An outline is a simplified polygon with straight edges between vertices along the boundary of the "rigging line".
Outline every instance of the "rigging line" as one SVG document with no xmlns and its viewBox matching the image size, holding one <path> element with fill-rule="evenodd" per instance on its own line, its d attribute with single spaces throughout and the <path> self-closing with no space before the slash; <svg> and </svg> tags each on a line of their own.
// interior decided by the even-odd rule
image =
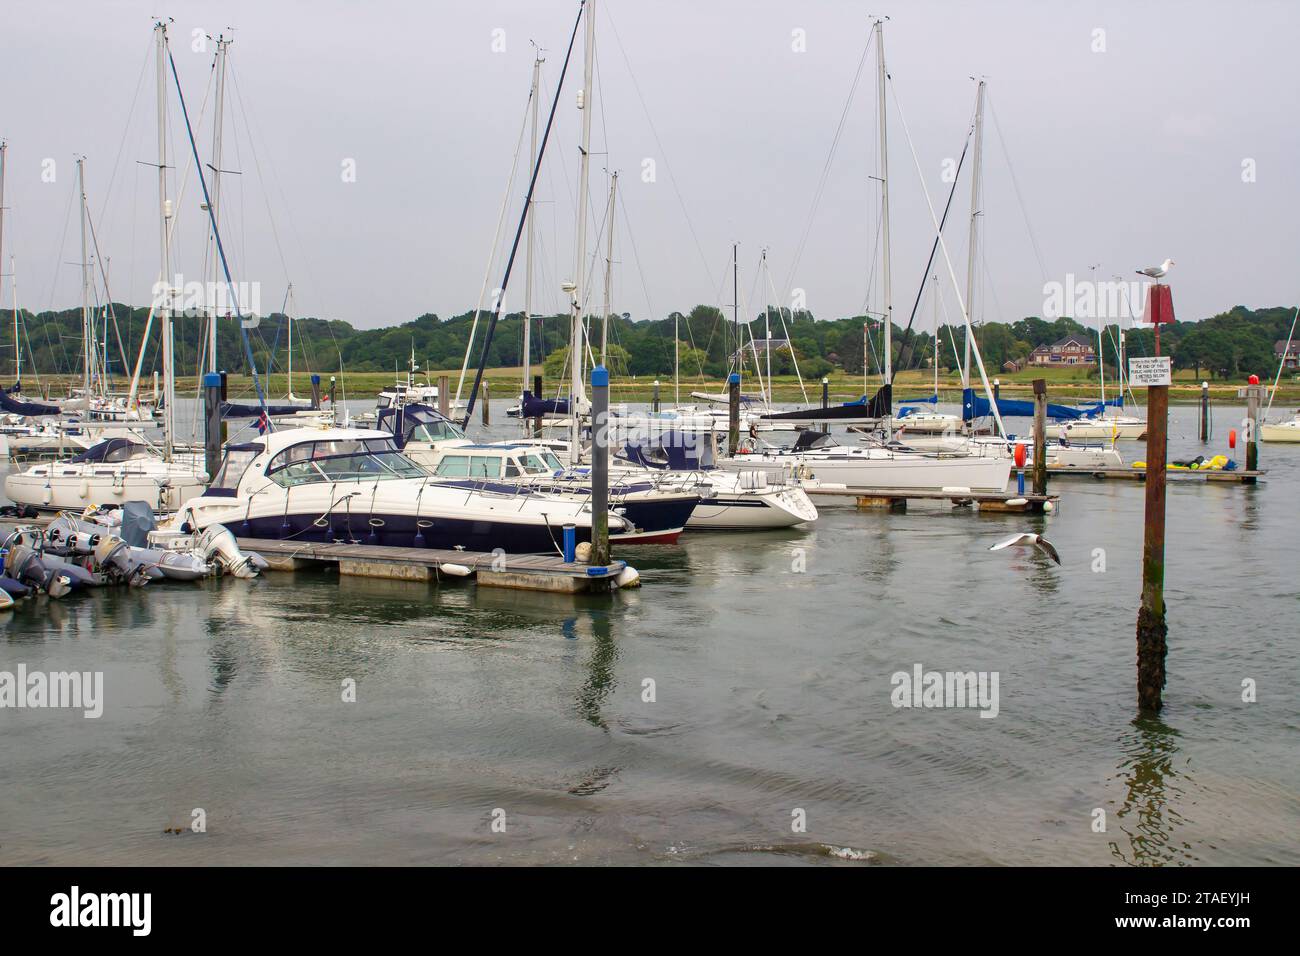
<svg viewBox="0 0 1300 956">
<path fill-rule="evenodd" d="M 134 115 L 136 107 L 143 84 L 145 73 L 151 57 L 154 42 L 152 38 L 145 48 L 145 54 L 142 60 L 141 69 L 136 88 L 132 98 L 131 105 L 127 112 L 127 120 L 123 125 L 123 133 L 106 188 L 99 215 L 103 219 L 112 194 L 112 190 L 120 165 L 125 143 L 130 131 L 130 117 Z"/>
<path fill-rule="evenodd" d="M 786 280 L 783 286 L 785 290 L 791 288 L 816 216 L 839 144 L 864 70 L 874 42 L 874 30 L 863 48 L 862 55 L 858 64 L 831 143 L 798 245 Z"/>
<path fill-rule="evenodd" d="M 960 306 L 967 325 L 968 335 L 972 345 L 972 350 L 986 393 L 991 396 L 992 392 L 977 338 L 969 332 L 970 315 L 960 291 L 955 273 L 929 193 L 921 167 L 899 99 L 891 78 L 890 87 L 903 131 L 910 151 L 927 206 L 954 289 L 954 293 Z M 999 435 L 1006 437 L 1007 433 L 996 402 L 992 402 L 992 411 Z"/>
<path fill-rule="evenodd" d="M 253 381 L 262 410 L 266 411 L 266 402 L 246 328 L 242 321 L 243 314 L 238 301 L 238 296 L 231 275 L 229 265 L 216 224 L 206 180 L 203 174 L 198 154 L 197 146 L 190 123 L 174 59 L 169 46 L 165 46 L 179 100 L 187 134 L 200 184 L 217 245 L 217 249 L 234 306 L 235 316 L 240 319 L 241 336 Z"/>
<path fill-rule="evenodd" d="M 1030 239 L 1042 276 L 1045 285 L 1048 280 L 1049 274 L 1042 255 L 1040 247 L 1029 216 L 1028 212 L 1000 125 L 993 101 L 986 86 L 985 95 L 994 124 L 1001 150 L 1005 159 L 1019 207 L 1025 222 Z"/>
<path fill-rule="evenodd" d="M 1264 412 L 1265 418 L 1270 413 L 1274 398 L 1278 389 L 1283 366 L 1291 343 L 1294 338 L 1297 320 L 1300 316 L 1300 306 L 1296 306 L 1291 326 L 1283 352 L 1282 360 L 1279 361 L 1278 369 L 1273 387 L 1270 393 L 1268 404 Z"/>
<path fill-rule="evenodd" d="M 937 235 L 930 252 L 904 334 L 904 340 L 900 350 L 899 369 L 908 368 L 911 360 L 913 324 L 931 271 L 938 245 Z M 954 178 L 939 226 L 939 233 L 943 232 L 960 178 L 960 172 L 965 160 L 974 130 L 973 122 L 968 128 L 966 139 L 957 166 Z"/>
<path fill-rule="evenodd" d="M 628 71 L 634 89 L 672 187 L 710 284 L 713 285 L 713 275 L 709 268 L 707 260 L 668 159 L 667 154 L 654 123 L 627 53 L 610 13 L 608 4 L 604 8 L 605 16 Z"/>
<path fill-rule="evenodd" d="M 524 136 L 528 124 L 532 93 L 532 83 L 520 127 L 508 182 L 504 192 L 474 315 L 452 406 L 459 404 L 470 356 L 472 352 L 492 270 L 498 256 L 504 221 L 517 174 Z M 497 295 L 496 306 L 498 311 L 505 294 L 503 288 Z"/>
<path fill-rule="evenodd" d="M 55 266 L 47 294 L 48 308 L 51 313 L 55 312 L 53 296 L 63 262 L 62 256 L 66 247 L 67 234 L 71 216 L 72 201 L 75 194 L 75 190 L 69 193 L 68 205 L 65 211 L 65 220 L 60 242 L 57 248 Z M 49 323 L 43 321 L 42 328 L 52 358 L 55 358 L 53 341 L 50 336 Z M 64 362 L 64 367 L 70 370 L 71 366 L 61 336 L 58 340 L 60 352 Z"/>
<path fill-rule="evenodd" d="M 798 366 L 796 347 L 788 326 L 785 321 L 785 308 L 778 304 L 777 313 L 781 323 L 783 333 L 790 344 L 790 350 L 793 366 L 805 405 L 809 403 L 807 391 Z M 765 272 L 769 289 L 772 295 L 779 300 L 779 296 L 772 280 L 770 267 L 770 263 Z M 791 310 L 791 324 L 793 324 L 794 318 L 793 310 Z M 864 364 L 866 360 L 864 355 Z"/>
<path fill-rule="evenodd" d="M 117 319 L 108 283 L 108 278 L 98 244 L 93 217 L 88 215 L 87 218 L 96 264 L 99 270 L 103 283 L 105 296 L 107 300 L 108 312 L 111 317 L 123 365 L 123 372 L 129 364 L 118 326 Z"/>
<path fill-rule="evenodd" d="M 565 76 L 570 62 L 578 31 L 586 11 L 586 0 L 581 0 L 557 86 L 555 98 L 552 102 L 543 136 L 539 145 L 537 157 L 530 163 L 532 167 L 528 189 L 524 201 L 524 214 L 520 215 L 497 301 L 486 332 L 473 387 L 466 401 L 466 413 L 462 422 L 462 429 L 468 425 L 483 376 L 494 331 L 498 322 L 509 279 L 527 219 L 527 211 L 532 202 L 540 169 L 557 110 Z"/>
</svg>

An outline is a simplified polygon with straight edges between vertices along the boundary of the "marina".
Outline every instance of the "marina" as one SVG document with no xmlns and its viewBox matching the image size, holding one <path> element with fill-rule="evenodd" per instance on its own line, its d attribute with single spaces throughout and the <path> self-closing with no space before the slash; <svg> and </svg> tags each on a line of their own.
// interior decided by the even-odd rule
<svg viewBox="0 0 1300 956">
<path fill-rule="evenodd" d="M 888 16 L 809 8 L 810 32 L 767 9 L 691 8 L 690 19 L 615 0 L 506 4 L 488 32 L 463 9 L 404 9 L 386 21 L 248 10 L 220 33 L 178 17 L 86 13 L 116 57 L 101 77 L 105 116 L 31 112 L 0 143 L 0 868 L 181 868 L 261 877 L 260 867 L 366 867 L 382 889 L 396 866 L 999 868 L 1150 869 L 1300 866 L 1300 781 L 1294 701 L 1300 478 L 1300 305 L 1237 244 L 1274 242 L 1293 185 L 1268 182 L 1230 201 L 1252 231 L 1228 230 L 1213 208 L 1182 219 L 1191 190 L 1218 197 L 1206 171 L 1167 163 L 1220 135 L 1191 100 L 1133 126 L 1116 109 L 1141 84 L 1130 50 L 1186 88 L 1195 71 L 1148 42 L 1158 24 L 1203 63 L 1212 43 L 1142 12 L 1140 42 L 1114 17 L 1115 51 L 1081 69 L 1072 48 L 949 11 Z M 1149 141 L 1071 144 L 1067 185 L 1041 76 L 1059 66 L 1061 98 Z M 35 155 L 63 163 L 33 192 Z M 281 899 L 287 913 L 310 887 L 289 877 Z M 437 44 L 417 58 L 393 33 Z M 68 129 L 90 141 L 67 163 Z M 1113 900 L 1079 897 L 1109 921 Z M 172 897 L 157 912 L 192 921 Z"/>
</svg>

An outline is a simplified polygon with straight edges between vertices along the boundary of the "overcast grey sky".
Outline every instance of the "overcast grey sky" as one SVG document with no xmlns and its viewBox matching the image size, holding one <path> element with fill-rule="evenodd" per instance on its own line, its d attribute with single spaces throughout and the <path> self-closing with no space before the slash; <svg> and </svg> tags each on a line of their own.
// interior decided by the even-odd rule
<svg viewBox="0 0 1300 956">
<path fill-rule="evenodd" d="M 973 74 L 987 75 L 993 112 L 985 137 L 985 250 L 979 313 L 1007 321 L 1042 312 L 1044 281 L 1132 272 L 1171 255 L 1178 318 L 1200 318 L 1231 307 L 1289 304 L 1300 300 L 1300 193 L 1295 38 L 1300 32 L 1296 3 L 849 2 L 845 0 L 599 0 L 592 175 L 593 218 L 603 219 L 607 168 L 618 169 L 625 205 L 616 224 L 615 309 L 642 318 L 730 300 L 730 243 L 740 244 L 741 296 L 756 312 L 757 256 L 766 247 L 782 297 L 873 13 L 887 13 L 886 50 L 893 86 L 889 108 L 895 319 L 904 323 L 934 234 L 893 96 L 897 95 L 935 204 L 946 196 L 942 164 L 959 153 L 974 104 Z M 87 189 L 116 299 L 145 303 L 158 266 L 155 170 L 155 133 L 151 14 L 172 16 L 171 41 L 192 117 L 200 113 L 214 50 L 192 51 L 194 32 L 234 29 L 226 142 L 225 233 L 237 278 L 261 282 L 263 312 L 278 308 L 289 278 L 301 312 L 372 327 L 474 307 L 523 119 L 535 41 L 546 48 L 544 93 L 553 93 L 577 0 L 499 0 L 495 2 L 233 2 L 4 0 L 0 45 L 0 137 L 9 140 L 4 265 L 15 255 L 20 305 L 37 310 L 79 302 L 73 154 L 87 155 Z M 793 281 L 819 319 L 857 314 L 867 302 L 877 221 L 875 82 L 872 51 Z M 559 283 L 571 274 L 582 46 L 579 39 L 539 189 L 538 311 L 560 308 Z M 200 277 L 203 223 L 193 183 L 182 203 L 175 261 L 186 278 Z M 968 185 L 963 180 L 946 239 L 964 282 Z M 522 177 L 511 194 L 506 232 L 512 231 L 524 189 Z M 516 274 L 507 306 L 522 305 L 522 274 Z M 207 162 L 211 106 L 198 136 Z M 643 181 L 646 158 L 656 161 L 654 182 Z M 355 183 L 341 175 L 347 160 L 355 161 Z M 1253 160 L 1254 182 L 1242 181 L 1245 161 Z M 174 125 L 173 148 L 187 148 Z"/>
</svg>

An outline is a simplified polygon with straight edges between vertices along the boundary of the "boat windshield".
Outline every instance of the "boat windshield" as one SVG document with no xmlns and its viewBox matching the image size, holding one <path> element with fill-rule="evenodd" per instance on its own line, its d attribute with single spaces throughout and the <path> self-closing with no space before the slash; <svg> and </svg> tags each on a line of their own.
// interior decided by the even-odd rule
<svg viewBox="0 0 1300 956">
<path fill-rule="evenodd" d="M 281 486 L 323 482 L 396 479 L 427 477 L 428 473 L 424 468 L 394 449 L 390 439 L 336 439 L 295 444 L 276 455 L 267 469 L 267 476 Z"/>
<path fill-rule="evenodd" d="M 408 442 L 436 442 L 453 439 L 463 439 L 466 435 L 459 427 L 450 421 L 442 420 L 433 420 L 416 425 L 412 430 L 408 438 Z"/>
</svg>

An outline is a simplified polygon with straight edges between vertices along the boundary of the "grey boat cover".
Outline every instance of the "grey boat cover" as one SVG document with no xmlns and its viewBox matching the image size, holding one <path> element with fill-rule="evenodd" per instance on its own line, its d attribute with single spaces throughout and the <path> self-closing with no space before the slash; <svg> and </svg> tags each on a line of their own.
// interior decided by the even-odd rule
<svg viewBox="0 0 1300 956">
<path fill-rule="evenodd" d="M 121 539 L 129 546 L 137 548 L 149 548 L 148 534 L 156 528 L 156 524 L 152 507 L 145 501 L 129 501 L 122 504 Z"/>
</svg>

